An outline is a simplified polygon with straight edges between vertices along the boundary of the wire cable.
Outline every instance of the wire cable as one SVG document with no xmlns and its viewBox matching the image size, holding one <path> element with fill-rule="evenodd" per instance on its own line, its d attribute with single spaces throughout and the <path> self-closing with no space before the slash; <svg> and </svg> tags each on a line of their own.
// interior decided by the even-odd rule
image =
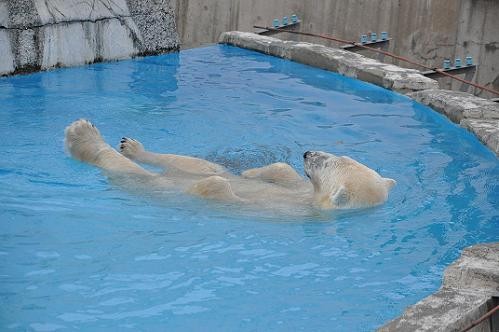
<svg viewBox="0 0 499 332">
<path fill-rule="evenodd" d="M 497 306 L 489 311 L 480 318 L 477 320 L 473 322 L 468 326 L 459 332 L 464 332 L 468 331 L 482 322 L 491 316 L 498 310 L 499 310 L 499 305 L 497 305 Z"/>
</svg>

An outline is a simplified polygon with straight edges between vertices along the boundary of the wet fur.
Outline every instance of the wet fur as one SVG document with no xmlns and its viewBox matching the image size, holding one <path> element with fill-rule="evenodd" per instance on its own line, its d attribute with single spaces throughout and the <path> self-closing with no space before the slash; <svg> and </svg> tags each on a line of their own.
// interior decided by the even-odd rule
<svg viewBox="0 0 499 332">
<path fill-rule="evenodd" d="M 123 137 L 119 146 L 121 154 L 105 142 L 97 128 L 87 120 L 77 120 L 65 129 L 65 146 L 68 153 L 76 159 L 89 163 L 101 168 L 110 179 L 126 179 L 126 188 L 146 192 L 177 191 L 209 199 L 251 206 L 257 209 L 270 209 L 286 211 L 294 211 L 318 208 L 323 209 L 341 209 L 367 207 L 383 203 L 387 198 L 389 189 L 395 184 L 394 180 L 383 178 L 374 171 L 348 157 L 338 157 L 322 152 L 310 152 L 305 158 L 305 170 L 311 181 L 307 181 L 297 174 L 295 170 L 285 163 L 278 163 L 245 171 L 239 176 L 230 173 L 223 166 L 201 159 L 187 156 L 154 153 L 145 150 L 141 143 L 136 140 Z M 150 172 L 141 167 L 137 162 L 153 165 L 164 169 L 161 173 Z"/>
</svg>

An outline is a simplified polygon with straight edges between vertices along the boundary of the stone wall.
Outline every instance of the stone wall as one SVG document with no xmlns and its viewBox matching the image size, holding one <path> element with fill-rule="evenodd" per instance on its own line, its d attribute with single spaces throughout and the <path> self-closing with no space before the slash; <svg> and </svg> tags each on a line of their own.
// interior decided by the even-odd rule
<svg viewBox="0 0 499 332">
<path fill-rule="evenodd" d="M 475 134 L 479 140 L 493 151 L 494 151 L 499 158 L 499 103 L 494 102 L 486 99 L 474 96 L 464 92 L 438 89 L 431 89 L 407 94 L 412 98 L 421 103 L 427 105 L 433 109 L 445 115 L 452 121 Z"/>
<path fill-rule="evenodd" d="M 208 2 L 201 0 L 177 0 L 177 23 L 182 47 L 190 47 L 206 43 L 216 42 L 220 33 L 234 30 L 250 32 L 255 30 L 252 25 L 271 25 L 273 19 L 296 13 L 302 20 L 301 31 L 325 33 L 352 40 L 358 40 L 360 34 L 370 31 L 377 32 L 388 31 L 393 39 L 390 43 L 389 50 L 433 67 L 441 67 L 444 59 L 472 55 L 478 64 L 478 68 L 472 80 L 499 91 L 499 25 L 496 20 L 499 15 L 499 1 L 491 0 L 436 0 L 414 1 L 386 0 L 312 0 L 308 1 L 296 0 L 212 0 Z M 337 46 L 325 41 L 310 37 L 299 37 L 295 35 L 279 34 L 278 38 L 319 43 L 329 46 Z M 461 83 L 442 78 L 439 83 L 445 88 L 462 89 Z M 465 86 L 463 90 L 485 97 L 496 96 Z"/>
<path fill-rule="evenodd" d="M 175 9 L 169 0 L 17 0 L 0 0 L 0 75 L 48 69 L 54 67 L 80 65 L 105 60 L 114 60 L 128 58 L 136 55 L 155 54 L 178 49 L 178 42 L 174 14 Z"/>
<path fill-rule="evenodd" d="M 442 287 L 434 294 L 406 309 L 402 316 L 388 323 L 378 330 L 381 332 L 412 331 L 460 331 L 469 326 L 472 322 L 477 320 L 495 306 L 493 297 L 498 295 L 499 285 L 499 243 L 470 246 L 464 250 L 460 258 L 445 270 Z M 471 331 L 493 332 L 488 319 L 480 324 Z"/>
</svg>

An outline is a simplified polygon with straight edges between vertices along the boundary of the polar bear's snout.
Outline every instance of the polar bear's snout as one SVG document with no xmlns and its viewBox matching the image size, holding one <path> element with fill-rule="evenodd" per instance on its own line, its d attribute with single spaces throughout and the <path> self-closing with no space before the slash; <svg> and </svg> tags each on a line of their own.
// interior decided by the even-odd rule
<svg viewBox="0 0 499 332">
<path fill-rule="evenodd" d="M 320 151 L 306 151 L 303 156 L 305 161 L 312 161 L 316 162 L 318 161 L 322 161 L 329 158 L 334 157 L 332 158 L 336 157 L 335 155 L 328 153 Z"/>
<path fill-rule="evenodd" d="M 307 165 L 307 159 L 311 157 L 312 156 L 312 152 L 311 151 L 307 151 L 303 154 L 304 164 Z M 309 179 L 311 179 L 310 175 L 307 170 L 307 167 L 304 168 L 305 174 Z"/>
</svg>

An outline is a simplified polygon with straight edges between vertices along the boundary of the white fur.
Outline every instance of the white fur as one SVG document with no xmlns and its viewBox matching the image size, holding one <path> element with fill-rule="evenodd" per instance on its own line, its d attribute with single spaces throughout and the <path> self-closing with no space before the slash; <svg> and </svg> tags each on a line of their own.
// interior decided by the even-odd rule
<svg viewBox="0 0 499 332">
<path fill-rule="evenodd" d="M 262 208 L 282 209 L 286 211 L 316 207 L 323 209 L 339 209 L 368 207 L 381 204 L 387 199 L 390 188 L 396 184 L 395 180 L 384 178 L 371 169 L 347 157 L 339 157 L 323 152 L 307 152 L 305 156 L 305 170 L 311 181 L 306 181 L 289 165 L 282 163 L 276 163 L 264 167 L 247 170 L 240 177 L 230 173 L 222 166 L 199 158 L 169 154 L 160 154 L 146 151 L 141 143 L 134 139 L 123 138 L 120 145 L 120 154 L 105 142 L 96 127 L 87 120 L 77 120 L 65 129 L 65 148 L 75 158 L 102 168 L 111 179 L 126 178 L 126 188 L 151 192 L 162 192 L 166 189 L 183 192 L 213 200 L 226 201 Z M 164 173 L 153 173 L 142 168 L 136 162 L 149 164 L 162 168 Z"/>
<path fill-rule="evenodd" d="M 359 208 L 370 207 L 384 203 L 387 199 L 389 190 L 396 184 L 396 180 L 381 177 L 378 173 L 364 165 L 346 156 L 337 156 L 323 152 L 307 152 L 305 156 L 305 172 L 309 177 L 314 187 L 314 203 L 318 206 L 325 209 L 336 209 Z"/>
</svg>

